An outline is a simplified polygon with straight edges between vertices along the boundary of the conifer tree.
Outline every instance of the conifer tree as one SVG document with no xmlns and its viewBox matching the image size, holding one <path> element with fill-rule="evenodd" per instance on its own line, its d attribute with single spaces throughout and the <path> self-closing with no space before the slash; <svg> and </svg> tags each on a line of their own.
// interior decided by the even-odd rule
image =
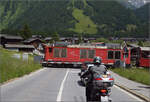
<svg viewBox="0 0 150 102">
<path fill-rule="evenodd" d="M 31 37 L 32 36 L 31 31 L 28 25 L 26 24 L 25 24 L 20 32 L 20 36 L 21 36 L 25 39 L 27 39 Z"/>
</svg>

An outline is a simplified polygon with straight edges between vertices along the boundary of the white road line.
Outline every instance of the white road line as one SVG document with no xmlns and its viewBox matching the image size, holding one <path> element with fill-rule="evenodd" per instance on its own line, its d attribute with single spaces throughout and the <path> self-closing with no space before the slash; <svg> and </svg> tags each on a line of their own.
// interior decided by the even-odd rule
<svg viewBox="0 0 150 102">
<path fill-rule="evenodd" d="M 137 102 L 142 102 L 144 101 L 139 98 L 126 91 L 115 85 L 114 86 L 114 87 L 129 95 L 130 96 L 135 99 L 139 101 Z"/>
<path fill-rule="evenodd" d="M 59 92 L 57 96 L 57 100 L 55 101 L 60 102 L 61 101 L 62 91 L 63 93 L 64 84 L 68 75 L 69 71 L 69 70 L 68 68 L 65 76 L 61 84 Z"/>
</svg>

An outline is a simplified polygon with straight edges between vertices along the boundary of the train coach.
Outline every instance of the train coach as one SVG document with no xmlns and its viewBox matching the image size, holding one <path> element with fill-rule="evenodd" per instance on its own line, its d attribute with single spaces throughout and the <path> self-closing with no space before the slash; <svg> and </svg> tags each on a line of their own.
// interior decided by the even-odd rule
<svg viewBox="0 0 150 102">
<path fill-rule="evenodd" d="M 45 66 L 64 66 L 68 65 L 70 67 L 74 66 L 75 67 L 79 67 L 83 65 L 85 61 L 86 62 L 92 62 L 94 57 L 97 56 L 101 57 L 102 59 L 102 63 L 108 66 L 112 66 L 116 64 L 118 62 L 125 62 L 126 65 L 130 65 L 130 49 L 127 48 L 127 49 L 125 52 L 121 45 L 117 44 L 95 44 L 97 45 L 89 44 L 72 45 L 68 44 L 54 44 L 52 45 L 45 45 L 45 54 L 43 64 Z"/>
<path fill-rule="evenodd" d="M 150 47 L 135 47 L 131 49 L 131 61 L 138 67 L 145 67 L 150 68 Z"/>
</svg>

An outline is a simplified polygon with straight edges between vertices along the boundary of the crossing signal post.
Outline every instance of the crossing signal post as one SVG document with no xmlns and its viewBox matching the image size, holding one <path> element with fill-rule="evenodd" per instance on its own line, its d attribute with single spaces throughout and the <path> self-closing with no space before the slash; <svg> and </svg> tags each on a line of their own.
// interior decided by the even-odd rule
<svg viewBox="0 0 150 102">
<path fill-rule="evenodd" d="M 123 61 L 124 59 L 123 64 L 123 68 L 126 68 L 126 60 L 125 62 L 126 58 L 127 56 L 128 58 L 128 49 L 125 41 L 123 44 Z"/>
</svg>

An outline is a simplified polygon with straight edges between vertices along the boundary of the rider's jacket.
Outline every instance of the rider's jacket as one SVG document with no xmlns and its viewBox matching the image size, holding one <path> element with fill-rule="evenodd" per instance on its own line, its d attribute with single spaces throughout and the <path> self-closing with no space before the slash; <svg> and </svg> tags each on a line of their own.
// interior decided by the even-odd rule
<svg viewBox="0 0 150 102">
<path fill-rule="evenodd" d="M 86 77 L 90 78 L 88 83 L 92 83 L 94 76 L 95 78 L 97 74 L 100 75 L 104 74 L 108 71 L 107 70 L 105 65 L 98 65 L 100 66 L 96 65 L 94 66 L 93 66 L 86 71 L 81 77 L 81 78 L 85 78 Z"/>
</svg>

